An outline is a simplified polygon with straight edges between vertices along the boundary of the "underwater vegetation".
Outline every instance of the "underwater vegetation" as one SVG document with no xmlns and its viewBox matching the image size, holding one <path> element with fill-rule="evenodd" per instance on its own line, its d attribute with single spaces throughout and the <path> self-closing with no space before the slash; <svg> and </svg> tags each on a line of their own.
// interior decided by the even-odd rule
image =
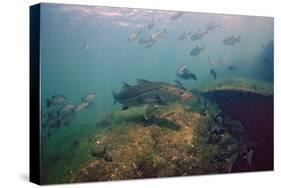
<svg viewBox="0 0 281 188">
<path fill-rule="evenodd" d="M 160 107 L 149 122 L 143 120 L 138 122 L 127 120 L 116 122 L 111 125 L 99 133 L 97 133 L 91 141 L 93 149 L 89 154 L 94 157 L 84 164 L 78 172 L 72 176 L 71 182 L 99 181 L 125 179 L 146 178 L 190 175 L 228 172 L 231 164 L 231 157 L 236 152 L 238 145 L 238 140 L 226 131 L 222 133 L 216 133 L 212 132 L 217 123 L 208 117 L 192 111 L 184 105 L 177 104 Z M 143 107 L 135 107 L 136 109 L 124 111 L 129 118 L 130 114 L 134 117 L 137 109 L 141 112 L 143 112 Z M 145 113 L 139 113 L 139 119 L 145 119 Z M 212 139 L 215 135 L 218 139 Z"/>
</svg>

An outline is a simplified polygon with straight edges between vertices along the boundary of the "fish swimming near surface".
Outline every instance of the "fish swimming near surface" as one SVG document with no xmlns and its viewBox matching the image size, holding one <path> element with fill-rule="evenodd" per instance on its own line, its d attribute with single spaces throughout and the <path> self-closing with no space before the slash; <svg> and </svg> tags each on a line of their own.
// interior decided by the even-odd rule
<svg viewBox="0 0 281 188">
<path fill-rule="evenodd" d="M 159 40 L 163 35 L 167 33 L 167 29 L 165 26 L 165 28 L 158 30 L 152 33 L 151 32 L 150 39 L 151 41 L 155 41 L 155 42 Z"/>
<path fill-rule="evenodd" d="M 205 29 L 207 32 L 210 31 L 214 30 L 216 28 L 221 26 L 217 24 L 216 24 L 213 22 L 209 24 L 205 27 Z"/>
<path fill-rule="evenodd" d="M 61 95 L 53 95 L 51 99 L 47 99 L 47 107 L 51 106 L 52 105 L 60 105 L 66 103 L 67 99 L 65 96 Z"/>
<path fill-rule="evenodd" d="M 190 39 L 191 41 L 195 41 L 201 39 L 204 35 L 208 34 L 207 30 L 206 32 L 202 32 L 196 33 L 191 35 Z"/>
<path fill-rule="evenodd" d="M 197 46 L 191 50 L 190 53 L 191 56 L 198 56 L 201 52 L 202 51 L 204 50 L 204 47 L 201 47 Z"/>
<path fill-rule="evenodd" d="M 81 101 L 87 103 L 91 102 L 96 96 L 96 94 L 95 93 L 91 93 L 87 95 L 82 98 Z"/>
<path fill-rule="evenodd" d="M 157 41 L 151 41 L 145 45 L 145 48 L 150 48 L 154 46 L 156 42 Z"/>
<path fill-rule="evenodd" d="M 226 68 L 231 71 L 236 71 L 237 70 L 237 66 L 233 65 L 230 65 Z"/>
<path fill-rule="evenodd" d="M 143 44 L 151 42 L 150 36 L 148 36 L 140 38 L 138 42 L 141 44 Z"/>
<path fill-rule="evenodd" d="M 241 39 L 240 41 L 241 36 L 240 35 L 236 37 L 233 35 L 229 37 L 228 37 L 223 40 L 223 44 L 225 45 L 232 46 L 230 45 L 235 45 L 236 43 L 240 43 L 241 45 Z"/>
<path fill-rule="evenodd" d="M 147 26 L 148 29 L 151 29 L 155 27 L 156 26 L 156 22 L 158 22 L 154 19 L 151 20 L 151 21 Z"/>
<path fill-rule="evenodd" d="M 133 106 L 139 106 L 145 104 L 165 104 L 173 102 L 182 101 L 186 101 L 190 99 L 191 99 L 192 95 L 191 93 L 181 89 L 171 84 L 163 82 L 149 81 L 141 79 L 138 79 L 137 84 L 133 86 L 131 86 L 127 84 L 123 84 L 123 86 L 120 92 L 118 93 L 113 92 L 114 104 L 118 102 L 119 103 L 123 104 L 123 110 Z"/>
<path fill-rule="evenodd" d="M 179 40 L 184 40 L 188 38 L 188 36 L 192 34 L 191 32 L 187 32 L 189 33 L 185 32 L 183 33 L 179 36 Z"/>
<path fill-rule="evenodd" d="M 142 31 L 142 28 L 140 29 L 139 30 L 134 32 L 129 35 L 128 41 L 133 41 L 137 39 L 138 39 L 138 38 Z"/>
<path fill-rule="evenodd" d="M 170 17 L 172 19 L 170 20 L 175 20 L 180 18 L 184 13 L 185 12 L 179 11 L 175 13 Z"/>
<path fill-rule="evenodd" d="M 209 71 L 210 73 L 213 77 L 216 81 L 217 76 L 217 73 L 215 69 L 213 68 Z"/>
</svg>

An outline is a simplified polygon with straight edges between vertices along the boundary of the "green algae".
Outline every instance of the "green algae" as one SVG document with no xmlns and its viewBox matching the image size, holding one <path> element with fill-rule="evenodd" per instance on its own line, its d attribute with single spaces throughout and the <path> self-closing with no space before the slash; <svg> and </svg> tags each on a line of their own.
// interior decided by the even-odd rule
<svg viewBox="0 0 281 188">
<path fill-rule="evenodd" d="M 253 80 L 245 78 L 232 78 L 232 79 L 220 81 L 220 80 L 215 81 L 204 84 L 200 87 L 197 89 L 202 92 L 206 92 L 216 90 L 236 90 L 240 91 L 251 92 L 266 96 L 274 95 L 273 94 L 273 84 L 268 82 L 263 81 Z"/>
</svg>

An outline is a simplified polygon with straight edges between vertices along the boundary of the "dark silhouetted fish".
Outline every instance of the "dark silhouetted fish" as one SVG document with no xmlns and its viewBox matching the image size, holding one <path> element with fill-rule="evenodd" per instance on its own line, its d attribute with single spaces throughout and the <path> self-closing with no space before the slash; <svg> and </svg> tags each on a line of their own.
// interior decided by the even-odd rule
<svg viewBox="0 0 281 188">
<path fill-rule="evenodd" d="M 75 113 L 68 113 L 64 115 L 63 115 L 60 120 L 60 121 L 62 125 L 66 125 L 66 126 L 70 124 L 74 118 L 75 117 Z"/>
<path fill-rule="evenodd" d="M 217 73 L 213 67 L 209 72 L 210 72 L 210 73 L 213 77 L 216 81 Z"/>
<path fill-rule="evenodd" d="M 43 127 L 46 128 L 59 128 L 60 124 L 60 118 L 58 117 L 52 117 L 54 118 L 50 118 L 45 122 L 47 123 L 43 124 Z"/>
<path fill-rule="evenodd" d="M 51 99 L 47 99 L 47 107 L 49 107 L 51 105 L 60 105 L 66 103 L 67 99 L 65 96 L 61 95 L 53 95 Z"/>
<path fill-rule="evenodd" d="M 193 80 L 197 80 L 197 76 L 193 73 L 189 73 L 188 77 Z"/>
<path fill-rule="evenodd" d="M 185 32 L 183 33 L 179 36 L 179 40 L 184 40 L 188 38 L 188 36 L 192 34 L 191 32 L 187 32 L 189 33 Z"/>
<path fill-rule="evenodd" d="M 181 17 L 184 13 L 184 12 L 179 11 L 175 13 L 171 16 L 171 20 L 175 20 Z"/>
<path fill-rule="evenodd" d="M 178 88 L 174 85 L 163 82 L 147 81 L 148 80 L 139 79 L 136 85 L 132 86 L 130 86 L 127 84 L 123 84 L 123 87 L 119 93 L 116 93 L 113 91 L 114 104 L 115 103 L 117 102 L 123 104 L 123 109 L 126 109 L 132 106 L 139 106 L 145 104 L 165 104 L 178 101 L 184 101 L 188 100 L 192 97 L 191 93 Z"/>
<path fill-rule="evenodd" d="M 148 43 L 151 42 L 150 36 L 145 36 L 147 37 L 143 37 L 139 39 L 139 43 L 142 44 Z"/>
<path fill-rule="evenodd" d="M 149 24 L 148 24 L 147 28 L 150 29 L 154 28 L 156 26 L 156 22 L 158 22 L 154 19 L 153 18 Z"/>
<path fill-rule="evenodd" d="M 210 31 L 214 30 L 216 28 L 221 26 L 217 24 L 216 24 L 213 22 L 209 24 L 205 27 L 205 29 L 207 32 Z"/>
<path fill-rule="evenodd" d="M 196 56 L 200 54 L 202 50 L 203 52 L 204 48 L 202 47 L 197 46 L 191 50 L 190 55 L 192 56 Z"/>
<path fill-rule="evenodd" d="M 54 110 L 48 110 L 48 119 L 56 118 L 60 116 L 60 111 Z"/>
<path fill-rule="evenodd" d="M 187 67 L 188 66 L 182 65 L 180 66 L 179 66 L 176 72 L 176 74 L 177 78 L 182 79 L 189 79 L 189 71 Z"/>
<path fill-rule="evenodd" d="M 240 35 L 236 37 L 234 35 L 229 37 L 228 37 L 223 40 L 223 44 L 226 45 L 235 45 L 237 42 L 241 44 L 240 38 L 241 36 Z"/>
<path fill-rule="evenodd" d="M 190 39 L 191 41 L 195 41 L 200 39 L 209 32 L 199 32 L 201 33 L 196 33 L 191 35 Z"/>
<path fill-rule="evenodd" d="M 197 80 L 197 76 L 193 73 L 192 73 L 188 70 L 187 66 L 184 65 L 180 65 L 182 66 L 179 66 L 176 72 L 176 74 L 177 78 L 185 80 L 191 80 L 189 79 L 196 80 Z"/>
<path fill-rule="evenodd" d="M 157 41 L 151 41 L 145 45 L 145 48 L 150 48 L 154 46 L 156 42 Z"/>
<path fill-rule="evenodd" d="M 237 70 L 237 66 L 235 65 L 230 65 L 226 68 L 228 68 L 228 70 L 232 71 L 236 71 Z"/>
</svg>

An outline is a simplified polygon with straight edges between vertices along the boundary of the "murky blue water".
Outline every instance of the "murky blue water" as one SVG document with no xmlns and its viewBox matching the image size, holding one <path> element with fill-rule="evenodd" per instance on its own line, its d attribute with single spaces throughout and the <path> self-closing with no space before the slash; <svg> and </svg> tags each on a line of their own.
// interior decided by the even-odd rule
<svg viewBox="0 0 281 188">
<path fill-rule="evenodd" d="M 195 13 L 186 12 L 177 19 L 170 19 L 177 12 L 120 8 L 78 6 L 66 5 L 43 4 L 41 12 L 41 93 L 42 109 L 46 104 L 46 99 L 58 94 L 66 96 L 69 103 L 76 104 L 80 103 L 82 97 L 91 92 L 95 92 L 94 106 L 78 113 L 68 127 L 63 127 L 54 134 L 49 144 L 50 153 L 55 150 L 64 151 L 66 145 L 76 139 L 84 136 L 93 129 L 91 125 L 103 114 L 121 106 L 113 106 L 112 90 L 119 91 L 124 81 L 130 84 L 135 84 L 138 78 L 156 81 L 162 81 L 174 84 L 177 68 L 181 65 L 186 65 L 190 71 L 197 76 L 198 80 L 182 80 L 183 85 L 188 89 L 196 88 L 202 84 L 214 80 L 209 72 L 211 68 L 216 68 L 218 81 L 235 77 L 244 77 L 258 80 L 273 81 L 273 42 L 273 19 L 265 17 L 241 16 Z M 167 27 L 167 31 L 151 48 L 145 48 L 145 44 L 139 43 L 139 39 L 145 36 L 149 36 L 154 32 Z M 191 41 L 190 36 L 184 40 L 178 40 L 183 31 L 195 33 L 204 32 L 206 26 L 212 22 L 220 26 L 210 31 L 199 40 Z M 236 37 L 241 36 L 241 42 L 230 46 L 224 45 L 222 40 L 233 35 Z M 197 46 L 205 48 L 198 56 L 191 56 L 190 51 Z M 142 31 L 136 40 L 128 41 L 128 37 L 134 32 L 139 31 L 142 27 Z M 148 26 L 153 20 L 157 20 L 155 26 L 149 30 Z M 227 67 L 234 64 L 237 70 L 231 71 Z M 208 63 L 208 57 L 215 62 L 213 66 Z M 218 63 L 222 60 L 223 64 Z"/>
</svg>

